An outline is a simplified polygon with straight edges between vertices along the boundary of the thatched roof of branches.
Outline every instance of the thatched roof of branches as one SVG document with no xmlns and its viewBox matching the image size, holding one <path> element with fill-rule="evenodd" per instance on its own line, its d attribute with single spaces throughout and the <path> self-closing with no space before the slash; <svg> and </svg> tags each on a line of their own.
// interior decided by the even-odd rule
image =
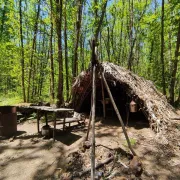
<svg viewBox="0 0 180 180">
<path fill-rule="evenodd" d="M 114 83 L 119 82 L 122 86 L 128 96 L 131 97 L 134 95 L 136 96 L 135 100 L 136 100 L 145 116 L 149 121 L 150 127 L 156 132 L 161 132 L 165 130 L 171 122 L 172 117 L 178 116 L 177 115 L 174 109 L 167 101 L 166 97 L 157 90 L 152 82 L 136 75 L 128 70 L 122 67 L 112 64 L 114 63 L 109 63 L 100 63 L 98 70 L 98 77 L 97 81 L 100 81 L 101 75 L 99 74 L 103 73 L 107 81 L 114 81 Z M 84 99 L 86 98 L 87 94 L 91 92 L 92 88 L 91 71 L 87 70 L 80 73 L 73 85 L 73 98 L 74 108 L 78 111 L 81 106 Z"/>
</svg>

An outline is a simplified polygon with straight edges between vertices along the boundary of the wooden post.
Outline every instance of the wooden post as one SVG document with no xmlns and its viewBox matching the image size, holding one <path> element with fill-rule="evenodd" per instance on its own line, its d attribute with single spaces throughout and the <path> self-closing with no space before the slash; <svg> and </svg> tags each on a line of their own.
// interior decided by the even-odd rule
<svg viewBox="0 0 180 180">
<path fill-rule="evenodd" d="M 108 93 L 111 100 L 111 102 L 113 106 L 119 120 L 121 124 L 123 131 L 124 134 L 127 142 L 128 144 L 128 146 L 134 156 L 136 155 L 136 154 L 132 147 L 127 133 L 122 119 L 118 109 L 116 105 L 110 90 L 106 80 L 104 76 L 104 73 L 102 73 L 102 77 L 106 88 Z"/>
<path fill-rule="evenodd" d="M 63 131 L 65 131 L 65 125 L 66 121 L 65 123 L 66 119 L 66 115 L 67 116 L 66 112 L 64 112 L 65 115 L 63 121 Z"/>
<path fill-rule="evenodd" d="M 92 111 L 90 113 L 88 126 L 86 138 L 86 142 L 88 139 L 89 133 L 91 125 Z M 91 108 L 92 110 L 92 105 Z"/>
<path fill-rule="evenodd" d="M 39 110 L 37 110 L 37 127 L 38 133 L 40 133 L 39 126 L 40 115 L 39 114 Z"/>
<path fill-rule="evenodd" d="M 56 124 L 56 112 L 53 113 L 54 123 L 53 136 L 53 141 L 55 141 L 55 136 Z"/>
<path fill-rule="evenodd" d="M 90 113 L 88 126 L 86 138 L 86 142 L 88 139 L 89 133 L 91 126 L 92 112 L 92 94 L 91 97 L 91 109 Z"/>
<path fill-rule="evenodd" d="M 45 114 L 46 126 L 48 126 L 48 122 L 47 113 L 48 112 L 44 111 Z"/>
<path fill-rule="evenodd" d="M 96 66 L 94 66 L 93 69 L 93 77 L 92 92 L 92 141 L 91 156 L 91 180 L 94 180 L 95 178 L 95 114 L 96 98 Z"/>
<path fill-rule="evenodd" d="M 104 91 L 104 87 L 102 79 L 101 78 L 101 82 L 102 92 L 102 97 L 103 111 L 103 116 L 105 120 L 106 115 L 106 111 L 105 102 Z"/>
<path fill-rule="evenodd" d="M 129 107 L 129 103 L 127 103 L 126 106 L 126 125 L 128 128 L 129 116 L 129 112 L 130 114 Z"/>
</svg>

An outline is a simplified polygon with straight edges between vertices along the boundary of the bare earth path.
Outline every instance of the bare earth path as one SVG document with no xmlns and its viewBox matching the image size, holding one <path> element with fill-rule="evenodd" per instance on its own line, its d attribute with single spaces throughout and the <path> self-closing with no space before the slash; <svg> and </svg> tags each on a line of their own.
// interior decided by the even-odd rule
<svg viewBox="0 0 180 180">
<path fill-rule="evenodd" d="M 47 179 L 58 179 L 63 171 L 67 166 L 67 155 L 73 152 L 79 151 L 84 137 L 86 133 L 86 129 L 80 129 L 57 136 L 57 140 L 54 144 L 51 139 L 44 139 L 36 134 L 36 121 L 32 120 L 18 125 L 18 131 L 21 133 L 11 143 L 10 140 L 0 140 L 0 180 L 16 180 Z M 147 127 L 142 127 L 143 125 L 140 121 L 139 125 L 128 127 L 128 134 L 133 144 L 134 149 L 141 158 L 144 168 L 144 172 L 141 179 L 168 180 L 168 179 L 179 180 L 180 178 L 180 151 L 178 146 L 172 153 L 172 149 L 167 150 L 167 146 L 164 150 L 162 146 L 158 146 L 154 141 L 155 134 Z M 125 139 L 118 121 L 112 121 L 113 123 L 106 122 L 102 123 L 98 122 L 96 124 L 96 143 L 114 149 L 119 147 L 128 151 Z M 87 162 L 90 164 L 89 156 L 87 156 Z M 96 151 L 98 157 L 100 155 L 98 151 Z M 178 121 L 179 126 L 180 128 L 180 124 Z"/>
</svg>

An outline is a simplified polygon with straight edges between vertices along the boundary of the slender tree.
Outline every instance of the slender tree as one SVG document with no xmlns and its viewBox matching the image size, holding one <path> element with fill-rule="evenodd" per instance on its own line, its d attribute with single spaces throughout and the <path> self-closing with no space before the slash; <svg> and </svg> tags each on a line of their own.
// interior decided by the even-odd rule
<svg viewBox="0 0 180 180">
<path fill-rule="evenodd" d="M 178 63 L 179 62 L 178 60 L 180 45 L 180 21 L 179 19 L 178 26 L 177 38 L 176 43 L 175 54 L 173 62 L 172 61 L 173 66 L 172 66 L 173 68 L 171 74 L 170 85 L 169 89 L 170 99 L 171 104 L 174 104 L 174 90 L 175 86 L 176 78 Z"/>
<path fill-rule="evenodd" d="M 34 33 L 32 45 L 30 60 L 29 74 L 28 81 L 27 95 L 27 99 L 28 103 L 30 99 L 30 94 L 31 80 L 32 76 L 33 64 L 34 53 L 36 48 L 36 41 L 38 29 L 38 23 L 40 12 L 40 6 L 41 0 L 38 0 L 38 4 L 36 16 L 34 27 Z"/>
<path fill-rule="evenodd" d="M 81 23 L 82 17 L 83 1 L 84 0 L 76 0 L 77 6 L 77 10 L 78 8 L 77 13 L 76 26 L 75 30 L 76 29 L 75 45 L 74 50 L 74 60 L 73 65 L 74 63 L 73 72 L 73 77 L 76 77 L 78 72 L 78 49 L 80 37 Z"/>
<path fill-rule="evenodd" d="M 165 78 L 165 71 L 164 56 L 164 0 L 162 0 L 162 4 L 161 15 L 161 60 L 162 74 L 162 82 L 163 94 L 166 95 L 166 91 Z"/>
<path fill-rule="evenodd" d="M 5 23 L 7 10 L 7 5 L 9 1 L 10 0 L 6 0 L 4 3 L 4 7 L 2 11 L 1 23 L 0 32 L 0 42 L 3 38 L 4 27 Z"/>
<path fill-rule="evenodd" d="M 57 92 L 58 90 L 57 95 L 57 107 L 60 107 L 63 102 L 63 66 L 62 49 L 62 16 L 63 4 L 63 0 L 56 0 L 56 29 L 57 33 L 58 47 L 58 87 Z"/>
<path fill-rule="evenodd" d="M 68 29 L 67 24 L 67 16 L 66 18 L 67 14 L 67 10 L 66 5 L 67 7 L 67 2 L 65 2 L 65 6 L 64 10 L 65 8 L 64 17 L 64 36 L 65 50 L 65 61 L 66 75 L 66 99 L 70 98 L 69 97 L 69 79 L 68 81 L 69 77 L 68 62 L 68 49 L 67 34 L 67 27 Z"/>
<path fill-rule="evenodd" d="M 55 96 L 55 92 L 54 77 L 54 66 L 53 51 L 53 4 L 52 0 L 50 0 L 50 7 L 51 11 L 50 14 L 51 12 L 50 17 L 51 26 L 50 35 L 50 58 L 51 74 L 51 96 L 53 103 L 54 101 Z"/>
<path fill-rule="evenodd" d="M 20 19 L 19 17 L 20 23 L 19 21 L 20 25 L 20 33 L 21 47 L 21 65 L 22 71 L 21 69 L 22 73 L 22 80 L 21 84 L 22 82 L 22 86 L 23 98 L 24 102 L 26 102 L 26 98 L 25 87 L 25 80 L 24 65 L 24 49 L 23 38 L 22 23 L 22 0 L 19 0 L 19 13 Z"/>
</svg>

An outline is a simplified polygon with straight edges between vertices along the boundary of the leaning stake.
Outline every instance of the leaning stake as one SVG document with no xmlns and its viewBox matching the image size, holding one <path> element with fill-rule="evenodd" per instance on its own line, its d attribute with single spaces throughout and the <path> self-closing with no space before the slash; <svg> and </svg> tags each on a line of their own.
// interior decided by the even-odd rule
<svg viewBox="0 0 180 180">
<path fill-rule="evenodd" d="M 95 178 L 95 111 L 96 95 L 96 78 L 95 76 L 96 72 L 95 74 L 96 70 L 96 66 L 94 66 L 93 69 L 93 77 L 92 92 L 92 112 L 91 110 L 92 114 L 92 142 L 91 157 L 91 180 L 94 180 Z"/>
<path fill-rule="evenodd" d="M 115 111 L 120 122 L 123 130 L 123 132 L 127 141 L 128 145 L 129 148 L 134 156 L 136 155 L 136 154 L 132 147 L 128 136 L 123 122 L 121 116 L 117 107 L 111 93 L 108 85 L 106 80 L 104 76 L 104 73 L 102 73 L 102 77 L 106 88 L 110 98 Z"/>
</svg>

